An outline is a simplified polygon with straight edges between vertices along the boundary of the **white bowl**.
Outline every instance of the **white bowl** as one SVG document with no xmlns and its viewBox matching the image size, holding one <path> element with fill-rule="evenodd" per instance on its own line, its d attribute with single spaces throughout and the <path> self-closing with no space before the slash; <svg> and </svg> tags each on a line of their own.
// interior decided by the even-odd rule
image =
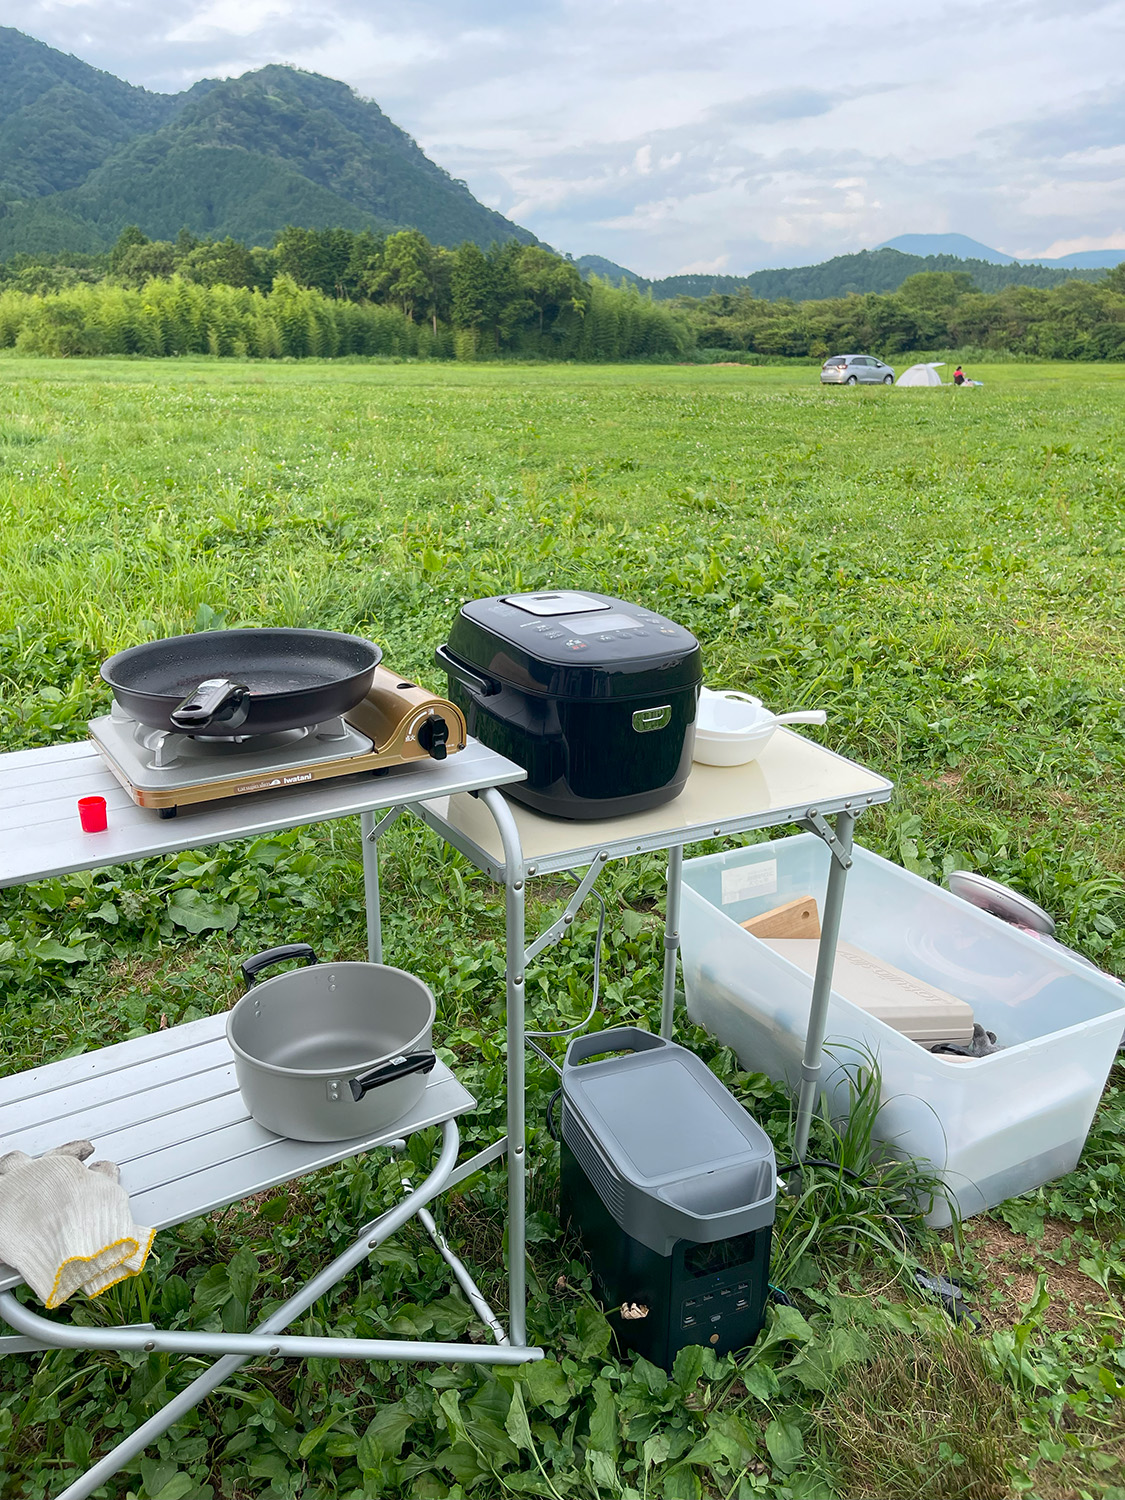
<svg viewBox="0 0 1125 1500">
<path fill-rule="evenodd" d="M 696 723 L 693 758 L 698 763 L 727 767 L 749 763 L 757 758 L 765 748 L 779 724 L 791 722 L 824 724 L 826 717 L 824 711 L 814 710 L 776 716 L 756 698 L 733 690 L 717 691 L 703 687 L 700 694 Z"/>
</svg>

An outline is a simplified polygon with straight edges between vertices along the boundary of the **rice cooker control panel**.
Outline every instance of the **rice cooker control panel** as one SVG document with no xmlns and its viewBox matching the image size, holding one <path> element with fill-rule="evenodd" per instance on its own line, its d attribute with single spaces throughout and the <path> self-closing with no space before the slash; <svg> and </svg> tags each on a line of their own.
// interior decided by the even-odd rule
<svg viewBox="0 0 1125 1500">
<path fill-rule="evenodd" d="M 593 651 L 600 659 L 655 654 L 674 647 L 683 650 L 696 644 L 690 633 L 667 618 L 640 607 L 572 591 L 561 590 L 532 594 L 506 596 L 489 604 L 488 612 L 493 618 L 493 628 L 507 640 L 517 641 L 535 656 L 567 658 Z"/>
</svg>

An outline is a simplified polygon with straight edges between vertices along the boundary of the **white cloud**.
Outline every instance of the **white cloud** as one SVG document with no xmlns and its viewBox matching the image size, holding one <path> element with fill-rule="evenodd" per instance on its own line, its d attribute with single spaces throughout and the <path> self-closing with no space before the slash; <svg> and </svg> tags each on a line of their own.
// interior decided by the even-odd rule
<svg viewBox="0 0 1125 1500">
<path fill-rule="evenodd" d="M 408 7 L 385 0 L 0 0 L 0 20 L 146 87 L 177 91 L 196 79 L 286 61 L 345 80 L 379 104 L 439 162 L 483 198 L 563 250 L 600 253 L 650 276 L 695 264 L 737 271 L 825 258 L 907 232 L 958 230 L 987 243 L 1101 248 L 1118 243 L 1125 217 L 1125 96 L 1119 63 L 1125 52 L 1125 0 L 932 0 L 928 6 L 890 7 L 882 0 L 792 0 L 784 7 L 734 0 L 413 0 Z"/>
<path fill-rule="evenodd" d="M 694 261 L 681 266 L 673 273 L 677 275 L 700 274 L 719 274 L 725 271 L 729 259 L 729 255 L 721 255 L 709 261 Z"/>
<path fill-rule="evenodd" d="M 1015 255 L 1017 259 L 1028 259 L 1035 258 L 1056 259 L 1068 255 L 1085 251 L 1105 249 L 1120 249 L 1125 252 L 1125 229 L 1120 228 L 1110 234 L 1102 236 L 1084 236 L 1076 238 L 1056 240 L 1044 249 L 1036 250 L 1024 249 L 1017 252 L 1007 252 Z"/>
</svg>

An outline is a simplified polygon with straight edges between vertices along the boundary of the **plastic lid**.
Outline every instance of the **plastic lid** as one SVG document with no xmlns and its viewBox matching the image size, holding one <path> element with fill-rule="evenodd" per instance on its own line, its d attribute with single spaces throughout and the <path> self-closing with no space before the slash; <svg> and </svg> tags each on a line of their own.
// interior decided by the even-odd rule
<svg viewBox="0 0 1125 1500">
<path fill-rule="evenodd" d="M 764 1132 L 698 1057 L 677 1045 L 654 1037 L 656 1048 L 614 1055 L 576 1067 L 570 1060 L 576 1051 L 573 1043 L 564 1066 L 563 1085 L 567 1105 L 579 1115 L 623 1176 L 640 1187 L 655 1187 L 728 1166 L 772 1156 L 772 1146 Z M 600 1033 L 609 1043 L 632 1028 Z"/>
</svg>

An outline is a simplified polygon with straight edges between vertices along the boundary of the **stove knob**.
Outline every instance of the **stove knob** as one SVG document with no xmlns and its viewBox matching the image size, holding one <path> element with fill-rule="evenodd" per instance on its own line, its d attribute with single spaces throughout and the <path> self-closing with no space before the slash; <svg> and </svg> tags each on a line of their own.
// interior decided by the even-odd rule
<svg viewBox="0 0 1125 1500">
<path fill-rule="evenodd" d="M 435 760 L 442 761 L 447 757 L 448 727 L 445 720 L 439 716 L 430 716 L 419 728 L 417 737 L 419 745 Z"/>
</svg>

